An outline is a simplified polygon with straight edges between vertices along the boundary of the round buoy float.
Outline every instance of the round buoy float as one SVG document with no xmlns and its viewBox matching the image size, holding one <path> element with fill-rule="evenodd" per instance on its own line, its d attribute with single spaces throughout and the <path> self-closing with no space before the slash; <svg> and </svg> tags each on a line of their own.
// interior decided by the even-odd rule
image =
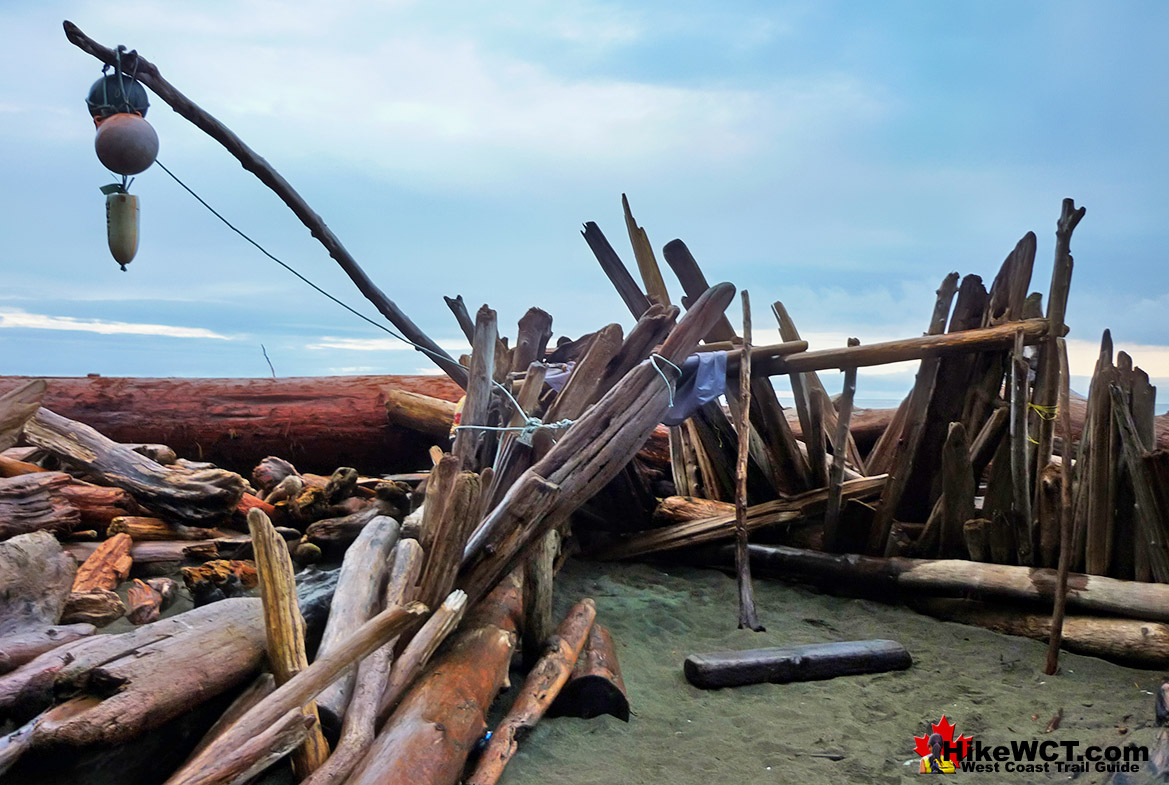
<svg viewBox="0 0 1169 785">
<path fill-rule="evenodd" d="M 97 157 L 106 168 L 120 175 L 134 175 L 146 170 L 153 164 L 159 150 L 159 139 L 153 128 L 142 116 L 132 113 L 118 113 L 98 120 L 95 148 Z"/>
</svg>

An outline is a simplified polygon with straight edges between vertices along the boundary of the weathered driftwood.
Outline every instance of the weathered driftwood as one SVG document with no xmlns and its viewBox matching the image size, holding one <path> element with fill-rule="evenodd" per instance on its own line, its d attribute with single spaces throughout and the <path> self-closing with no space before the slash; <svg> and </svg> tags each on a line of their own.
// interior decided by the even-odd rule
<svg viewBox="0 0 1169 785">
<path fill-rule="evenodd" d="M 446 444 L 457 406 L 452 402 L 406 390 L 388 389 L 386 393 L 386 412 L 391 424 L 407 428 L 424 434 L 439 443 Z"/>
<path fill-rule="evenodd" d="M 26 423 L 35 413 L 40 406 L 47 388 L 46 383 L 42 380 L 34 380 L 23 384 L 0 395 L 0 451 L 6 450 L 16 444 Z"/>
<path fill-rule="evenodd" d="M 198 755 L 192 758 L 166 781 L 167 785 L 207 785 L 222 782 L 228 769 L 224 757 L 248 740 L 258 735 L 292 710 L 297 710 L 333 681 L 348 667 L 416 623 L 426 612 L 425 606 L 413 603 L 386 609 L 357 630 L 344 647 L 318 660 L 253 707 Z M 255 750 L 256 755 L 268 755 L 271 751 L 270 745 L 264 745 Z"/>
<path fill-rule="evenodd" d="M 83 592 L 95 589 L 116 589 L 120 582 L 128 576 L 132 562 L 131 549 L 132 542 L 130 536 L 123 534 L 116 534 L 101 543 L 89 557 L 80 565 L 75 576 L 72 591 Z"/>
<path fill-rule="evenodd" d="M 774 683 L 828 679 L 843 676 L 908 669 L 912 663 L 910 655 L 901 644 L 890 640 L 864 640 L 813 644 L 790 647 L 763 648 L 741 651 L 691 655 L 684 661 L 684 672 L 688 681 L 696 687 L 711 689 L 769 682 Z"/>
<path fill-rule="evenodd" d="M 1032 513 L 1031 468 L 1029 464 L 1028 393 L 1029 360 L 1023 355 L 1023 341 L 1021 332 L 1016 335 L 1014 351 L 1011 356 L 1008 380 L 1010 392 L 1010 471 L 1012 495 L 1012 516 L 1015 528 L 1019 562 L 1026 566 L 1034 565 L 1037 534 Z"/>
<path fill-rule="evenodd" d="M 684 523 L 654 529 L 628 537 L 594 554 L 597 558 L 613 560 L 632 557 L 643 554 L 715 541 L 734 536 L 736 516 L 731 505 L 706 501 L 698 501 Z M 768 526 L 796 522 L 824 511 L 829 495 L 828 489 L 818 489 L 785 499 L 780 499 L 755 505 L 747 509 L 745 525 L 748 531 Z M 846 500 L 867 498 L 878 494 L 886 481 L 886 477 L 882 475 L 847 481 L 842 484 L 842 498 Z M 669 500 L 673 506 L 672 515 L 681 519 L 683 503 L 676 500 Z M 719 504 L 723 512 L 707 517 L 692 517 L 709 515 L 714 504 Z"/>
<path fill-rule="evenodd" d="M 1117 458 L 1111 436 L 1113 425 L 1109 387 L 1115 378 L 1111 333 L 1105 329 L 1102 339 L 1100 352 L 1089 391 L 1087 420 L 1082 444 L 1085 455 L 1078 463 L 1079 485 L 1077 505 L 1077 524 L 1076 540 L 1084 542 L 1084 571 L 1092 574 L 1103 575 L 1107 573 L 1112 554 L 1115 507 L 1115 485 Z"/>
<path fill-rule="evenodd" d="M 117 744 L 158 726 L 244 680 L 258 665 L 264 650 L 259 601 L 238 598 L 137 628 L 132 632 L 114 636 L 96 636 L 53 650 L 5 677 L 14 688 L 24 685 L 25 691 L 16 697 L 39 704 L 49 700 L 54 689 L 60 693 L 81 690 L 81 694 L 45 712 L 34 733 L 34 746 Z M 8 684 L 0 684 L 0 699 L 7 692 Z"/>
<path fill-rule="evenodd" d="M 359 664 L 351 699 L 346 711 L 337 746 L 325 764 L 304 781 L 305 785 L 341 785 L 368 750 L 376 735 L 376 721 L 381 699 L 387 684 L 394 661 L 394 652 L 398 639 L 394 638 L 382 645 Z M 393 552 L 393 563 L 386 583 L 384 607 L 401 605 L 414 599 L 422 566 L 422 551 L 416 540 L 408 539 L 399 541 Z"/>
<path fill-rule="evenodd" d="M 1063 439 L 1060 472 L 1059 538 L 1059 556 L 1048 649 L 1044 670 L 1047 675 L 1053 675 L 1058 667 L 1058 653 L 1062 643 L 1062 631 L 1065 613 L 1069 573 L 1072 556 L 1072 441 L 1070 431 L 1070 381 L 1066 345 L 1064 338 L 1057 338 L 1056 346 L 1060 383 L 1058 399 L 1060 425 Z M 1067 259 L 1070 277 L 1070 255 Z"/>
<path fill-rule="evenodd" d="M 68 623 L 82 623 L 103 627 L 126 615 L 127 610 L 119 595 L 112 590 L 99 588 L 86 591 L 77 591 L 71 592 L 61 621 Z"/>
<path fill-rule="evenodd" d="M 498 337 L 496 312 L 484 305 L 477 314 L 467 386 L 467 393 L 460 421 L 451 450 L 462 462 L 461 466 L 474 471 L 490 464 L 490 456 L 496 441 L 494 432 L 473 426 L 490 426 L 489 418 L 492 400 L 492 384 L 495 371 L 495 351 Z"/>
<path fill-rule="evenodd" d="M 1066 616 L 1063 621 L 1060 647 L 1069 651 L 1145 668 L 1163 668 L 1169 664 L 1169 624 L 1120 618 L 1088 616 Z M 984 627 L 1002 633 L 1026 637 L 1045 642 L 1049 640 L 1052 630 L 1051 615 L 956 598 L 921 598 L 910 603 L 918 610 L 938 618 Z"/>
<path fill-rule="evenodd" d="M 635 281 L 598 226 L 595 222 L 586 222 L 582 234 L 603 270 L 635 319 L 640 318 L 653 304 Z"/>
<path fill-rule="evenodd" d="M 71 481 L 69 475 L 58 472 L 43 472 L 26 474 L 9 478 L 0 478 L 0 541 L 22 534 L 42 530 L 62 537 L 75 529 L 80 521 L 79 511 L 61 492 Z"/>
<path fill-rule="evenodd" d="M 133 541 L 183 540 L 202 540 L 225 536 L 219 530 L 173 524 L 159 518 L 144 516 L 119 516 L 112 520 L 107 530 L 107 534 L 128 534 Z"/>
<path fill-rule="evenodd" d="M 467 605 L 467 597 L 464 591 L 456 589 L 447 597 L 439 608 L 411 639 L 399 657 L 394 661 L 392 670 L 379 703 L 377 724 L 381 725 L 392 713 L 407 688 L 411 686 L 425 667 L 439 646 L 461 621 Z"/>
<path fill-rule="evenodd" d="M 514 574 L 503 580 L 466 620 L 458 634 L 405 695 L 348 781 L 346 785 L 413 785 L 420 782 L 454 785 L 474 744 L 486 730 L 486 715 L 491 703 L 506 678 L 522 611 L 519 578 Z"/>
<path fill-rule="evenodd" d="M 94 628 L 88 624 L 58 625 L 69 595 L 76 570 L 76 562 L 66 555 L 55 538 L 43 531 L 17 536 L 0 543 L 0 674 L 8 672 L 49 650 L 92 633 Z"/>
<path fill-rule="evenodd" d="M 80 519 L 76 529 L 92 529 L 103 535 L 112 521 L 117 517 L 136 514 L 140 509 L 131 494 L 120 488 L 100 486 L 78 481 L 74 481 L 60 489 L 61 495 L 79 511 Z"/>
<path fill-rule="evenodd" d="M 1109 390 L 1112 411 L 1119 437 L 1121 455 L 1127 468 L 1135 496 L 1137 516 L 1137 529 L 1143 547 L 1139 549 L 1145 553 L 1152 573 L 1159 581 L 1164 581 L 1169 574 L 1169 538 L 1166 523 L 1166 511 L 1160 509 L 1153 489 L 1153 480 L 1143 459 L 1147 451 L 1142 443 L 1130 409 L 1118 387 L 1112 385 Z"/>
<path fill-rule="evenodd" d="M 162 596 L 150 586 L 141 580 L 135 579 L 128 591 L 127 599 L 128 606 L 126 615 L 130 622 L 137 625 L 149 623 L 157 620 L 160 614 L 162 601 Z"/>
<path fill-rule="evenodd" d="M 573 607 L 558 627 L 554 636 L 548 641 L 543 655 L 527 676 L 508 712 L 496 728 L 480 756 L 473 772 L 466 780 L 467 785 L 490 785 L 497 782 L 507 764 L 518 750 L 519 742 L 531 732 L 569 678 L 584 646 L 596 615 L 595 603 L 590 599 L 584 599 Z"/>
<path fill-rule="evenodd" d="M 25 426 L 25 436 L 28 441 L 53 453 L 114 485 L 130 492 L 141 502 L 160 512 L 172 514 L 181 519 L 197 522 L 220 517 L 235 508 L 244 493 L 243 479 L 236 474 L 218 469 L 190 470 L 164 467 L 132 450 L 112 441 L 88 426 L 41 408 Z"/>
<path fill-rule="evenodd" d="M 399 541 L 399 524 L 389 517 L 378 517 L 371 521 L 346 551 L 337 587 L 333 597 L 328 621 L 317 652 L 318 657 L 324 656 L 344 643 L 354 631 L 380 611 L 383 604 L 385 587 L 390 565 L 390 556 Z M 316 704 L 326 727 L 339 728 L 353 690 L 356 673 L 350 672 L 318 694 Z"/>
<path fill-rule="evenodd" d="M 540 656 L 543 644 L 554 631 L 553 608 L 555 563 L 560 553 L 561 534 L 555 529 L 550 531 L 532 547 L 524 562 L 523 573 L 524 620 L 522 626 L 522 638 L 521 649 L 526 664 L 530 669 Z"/>
<path fill-rule="evenodd" d="M 228 728 L 254 706 L 273 692 L 276 688 L 275 679 L 270 672 L 265 671 L 257 676 L 254 681 L 239 694 L 223 712 L 213 725 L 209 728 L 192 751 L 187 755 L 187 760 L 196 756 Z"/>
<path fill-rule="evenodd" d="M 751 545 L 753 567 L 768 575 L 795 580 L 806 580 L 840 592 L 899 593 L 907 595 L 952 593 L 1051 604 L 1058 578 L 1055 570 L 955 560 L 936 560 L 828 554 L 783 546 Z M 1113 614 L 1130 618 L 1169 622 L 1169 585 L 1145 583 L 1074 573 L 1068 576 L 1067 606 L 1086 613 Z M 719 553 L 720 563 L 730 563 L 733 554 L 727 550 Z"/>
<path fill-rule="evenodd" d="M 476 474 L 459 470 L 459 458 L 445 455 L 433 472 L 428 485 L 419 541 L 427 557 L 420 582 L 421 589 L 420 600 L 430 606 L 436 606 L 453 588 L 468 537 L 480 518 L 480 481 Z"/>
<path fill-rule="evenodd" d="M 823 546 L 825 550 L 835 551 L 840 549 L 840 516 L 843 503 L 842 487 L 845 464 L 843 458 L 847 451 L 846 442 L 851 441 L 849 428 L 852 414 L 852 406 L 856 388 L 857 372 L 855 366 L 845 369 L 843 390 L 839 405 L 837 422 L 833 440 L 834 459 L 829 475 L 828 489 L 829 495 L 824 521 Z M 859 341 L 854 338 L 848 338 L 849 346 L 859 345 Z"/>
<path fill-rule="evenodd" d="M 647 362 L 630 371 L 622 380 L 566 430 L 556 445 L 515 484 L 472 536 L 465 551 L 463 587 L 473 600 L 484 596 L 515 565 L 525 549 L 553 525 L 570 514 L 614 478 L 647 439 L 668 407 L 669 393 L 656 367 Z M 734 286 L 720 283 L 706 292 L 678 324 L 662 346 L 659 354 L 675 365 L 682 362 L 733 298 Z"/>
<path fill-rule="evenodd" d="M 608 630 L 598 623 L 593 623 L 585 646 L 580 655 L 570 677 L 549 709 L 550 716 L 572 716 L 588 719 L 605 714 L 609 714 L 628 723 L 630 715 L 629 704 L 614 645 Z"/>
<path fill-rule="evenodd" d="M 368 523 L 385 514 L 385 508 L 376 502 L 353 514 L 317 520 L 306 528 L 303 541 L 317 545 L 323 549 L 339 552 L 348 547 L 358 536 Z"/>
<path fill-rule="evenodd" d="M 266 658 L 278 686 L 285 684 L 308 667 L 304 627 L 297 601 L 292 564 L 283 540 L 275 531 L 269 519 L 260 510 L 252 510 L 248 516 L 248 523 L 255 551 L 267 644 Z M 308 732 L 303 744 L 294 749 L 292 757 L 293 767 L 299 779 L 303 779 L 322 765 L 329 755 L 329 747 L 320 728 L 316 704 L 310 701 L 301 707 L 301 712 L 308 721 L 304 726 Z"/>
<path fill-rule="evenodd" d="M 889 469 L 890 481 L 883 490 L 869 539 L 868 550 L 873 553 L 883 553 L 890 528 L 900 506 L 903 495 L 907 487 L 925 424 L 925 418 L 933 392 L 940 360 L 936 355 L 922 359 L 906 408 L 904 429 L 898 440 Z M 937 336 L 944 330 L 952 301 L 957 291 L 958 273 L 951 273 L 943 281 L 937 292 L 937 297 L 928 330 L 928 335 Z M 857 347 L 856 351 L 866 347 Z"/>
<path fill-rule="evenodd" d="M 736 425 L 738 444 L 734 492 L 736 551 L 736 575 L 739 601 L 738 624 L 740 629 L 750 629 L 757 632 L 764 629 L 758 619 L 754 601 L 748 550 L 748 530 L 747 525 L 748 511 L 747 476 L 750 441 L 751 361 L 752 331 L 749 294 L 745 289 L 741 293 L 743 320 L 743 356 L 740 367 L 739 406 L 739 416 Z"/>
</svg>

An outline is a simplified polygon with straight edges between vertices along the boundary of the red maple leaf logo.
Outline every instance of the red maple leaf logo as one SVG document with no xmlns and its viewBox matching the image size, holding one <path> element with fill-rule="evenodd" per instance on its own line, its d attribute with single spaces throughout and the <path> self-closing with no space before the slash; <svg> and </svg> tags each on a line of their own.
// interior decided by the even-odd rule
<svg viewBox="0 0 1169 785">
<path fill-rule="evenodd" d="M 939 733 L 944 743 L 949 743 L 961 750 L 961 755 L 957 752 L 951 752 L 948 757 L 954 763 L 956 767 L 960 769 L 959 757 L 964 757 L 968 751 L 968 744 L 974 739 L 960 734 L 957 739 L 953 738 L 956 725 L 948 721 L 944 714 L 938 723 L 931 723 L 931 733 L 921 737 L 915 736 L 915 752 L 920 758 L 930 754 L 929 737 L 933 733 Z"/>
</svg>

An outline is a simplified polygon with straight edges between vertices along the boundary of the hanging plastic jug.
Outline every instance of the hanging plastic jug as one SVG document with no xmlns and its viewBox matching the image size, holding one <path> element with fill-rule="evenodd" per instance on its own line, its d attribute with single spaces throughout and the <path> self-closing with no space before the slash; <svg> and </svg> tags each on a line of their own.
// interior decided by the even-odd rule
<svg viewBox="0 0 1169 785">
<path fill-rule="evenodd" d="M 139 235 L 139 212 L 137 196 L 128 193 L 119 187 L 114 191 L 108 186 L 102 189 L 106 194 L 107 235 L 109 249 L 114 258 L 121 266 L 122 271 L 126 271 L 126 265 L 132 261 L 137 251 Z"/>
</svg>

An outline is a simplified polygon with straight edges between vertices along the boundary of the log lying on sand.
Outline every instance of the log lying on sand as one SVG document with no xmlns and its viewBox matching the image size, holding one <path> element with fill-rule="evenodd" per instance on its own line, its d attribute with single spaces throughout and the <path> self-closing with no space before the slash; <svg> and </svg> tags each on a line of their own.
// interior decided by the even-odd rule
<svg viewBox="0 0 1169 785">
<path fill-rule="evenodd" d="M 585 646 L 579 657 L 567 684 L 563 687 L 549 710 L 550 716 L 570 716 L 589 719 L 606 713 L 628 723 L 630 715 L 630 708 L 613 641 L 607 629 L 598 623 L 594 623 Z"/>
<path fill-rule="evenodd" d="M 1087 616 L 1070 616 L 1063 619 L 1061 647 L 1066 650 L 1131 666 L 1147 668 L 1164 668 L 1169 665 L 1169 624 L 1128 619 Z M 1032 613 L 1025 610 L 958 598 L 921 598 L 910 602 L 911 607 L 936 618 L 983 627 L 1001 633 L 1031 638 L 1046 643 L 1051 634 L 1051 615 L 1046 613 Z"/>
<path fill-rule="evenodd" d="M 762 648 L 743 651 L 690 655 L 684 662 L 684 672 L 687 680 L 696 687 L 708 689 L 738 686 L 768 682 L 779 683 L 828 679 L 843 676 L 908 669 L 912 663 L 910 655 L 900 644 L 890 640 L 865 640 L 825 643 L 791 647 Z"/>
<path fill-rule="evenodd" d="M 837 592 L 912 596 L 947 594 L 966 594 L 1040 603 L 1050 608 L 1057 577 L 1056 570 L 955 560 L 933 560 L 898 557 L 886 558 L 851 555 L 834 555 L 783 546 L 751 545 L 750 549 L 754 567 L 764 574 L 786 579 L 807 581 Z M 1130 581 L 1073 573 L 1068 576 L 1067 606 L 1084 612 L 1110 614 L 1145 620 L 1169 622 L 1169 585 Z M 719 564 L 732 564 L 733 552 L 723 547 L 717 553 Z"/>
<path fill-rule="evenodd" d="M 590 599 L 584 599 L 573 607 L 558 627 L 554 636 L 547 642 L 544 654 L 529 673 L 511 708 L 493 733 L 479 759 L 474 771 L 466 780 L 467 785 L 492 785 L 497 782 L 507 764 L 518 750 L 519 742 L 531 732 L 569 678 L 575 666 L 596 616 L 595 603 Z"/>
<path fill-rule="evenodd" d="M 0 541 L 17 535 L 42 530 L 62 537 L 75 529 L 80 521 L 79 511 L 61 491 L 72 481 L 72 477 L 60 472 L 42 472 L 0 479 Z"/>
<path fill-rule="evenodd" d="M 79 468 L 133 494 L 137 500 L 161 513 L 171 514 L 182 520 L 197 522 L 221 517 L 235 508 L 244 494 L 244 483 L 239 475 L 219 469 L 191 470 L 165 467 L 125 446 L 115 442 L 93 428 L 41 408 L 25 426 L 25 438 L 31 443 L 50 451 Z"/>
<path fill-rule="evenodd" d="M 430 440 L 420 440 L 412 431 L 386 426 L 386 391 L 406 390 L 455 402 L 463 390 L 441 376 L 356 376 L 265 379 L 211 379 L 82 377 L 49 379 L 44 405 L 66 417 L 87 423 L 117 442 L 154 442 L 166 444 L 181 456 L 210 462 L 239 471 L 248 471 L 268 455 L 279 455 L 306 471 L 326 473 L 341 465 L 360 466 L 370 472 L 410 469 L 421 464 Z M 0 393 L 28 383 L 26 377 L 0 377 Z"/>
<path fill-rule="evenodd" d="M 66 555 L 55 538 L 43 531 L 12 538 L 0 544 L 0 674 L 8 672 L 49 650 L 92 633 L 95 627 L 89 624 L 58 625 L 73 583 L 76 567 L 74 560 Z"/>
</svg>

